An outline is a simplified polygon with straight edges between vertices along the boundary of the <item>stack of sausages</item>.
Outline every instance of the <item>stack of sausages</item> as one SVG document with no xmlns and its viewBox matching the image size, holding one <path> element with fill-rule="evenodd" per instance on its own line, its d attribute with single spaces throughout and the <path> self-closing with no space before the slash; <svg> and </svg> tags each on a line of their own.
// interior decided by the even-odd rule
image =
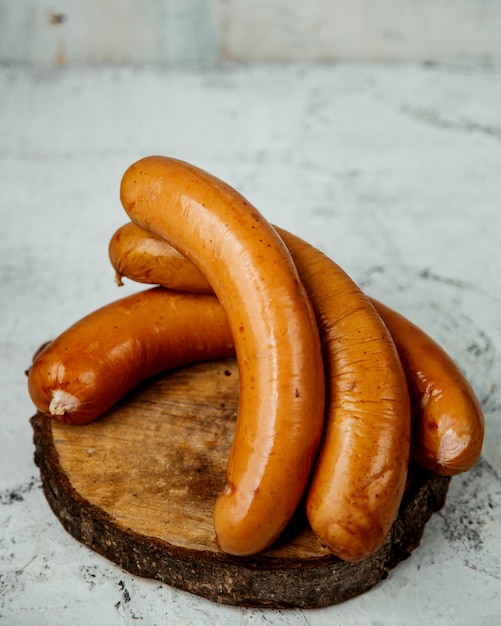
<svg viewBox="0 0 501 626">
<path fill-rule="evenodd" d="M 279 537 L 303 498 L 310 527 L 335 556 L 348 561 L 359 561 L 379 550 L 397 515 L 405 488 L 410 460 L 431 471 L 451 476 L 469 470 L 480 458 L 485 423 L 480 405 L 465 376 L 442 348 L 414 324 L 381 303 L 369 298 L 335 262 L 301 239 L 271 224 L 236 189 L 193 165 L 169 157 L 155 156 L 142 159 L 127 168 L 121 183 L 121 202 L 131 221 L 118 230 L 110 240 L 109 255 L 120 285 L 122 276 L 155 286 L 107 305 L 75 323 L 36 355 L 28 376 L 29 393 L 38 410 L 70 424 L 84 424 L 97 419 L 135 385 L 156 374 L 198 361 L 236 356 L 241 378 L 236 428 L 228 461 L 225 488 L 214 504 L 214 525 L 217 544 L 222 551 L 242 557 L 264 551 Z"/>
</svg>

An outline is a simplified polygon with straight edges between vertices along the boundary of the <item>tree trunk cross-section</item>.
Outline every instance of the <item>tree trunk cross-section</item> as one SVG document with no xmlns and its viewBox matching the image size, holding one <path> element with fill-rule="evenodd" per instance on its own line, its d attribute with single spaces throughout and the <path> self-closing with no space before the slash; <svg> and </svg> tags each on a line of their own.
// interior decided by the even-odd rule
<svg viewBox="0 0 501 626">
<path fill-rule="evenodd" d="M 212 517 L 214 502 L 224 486 L 226 464 L 233 436 L 238 402 L 239 376 L 235 359 L 228 359 L 186 367 L 152 380 L 136 389 L 99 420 L 84 426 L 68 426 L 38 413 L 31 419 L 34 432 L 35 460 L 40 470 L 45 495 L 52 509 L 66 530 L 76 539 L 131 573 L 153 579 L 220 603 L 251 607 L 290 608 L 315 608 L 336 604 L 367 591 L 386 578 L 390 570 L 407 557 L 419 545 L 425 525 L 433 513 L 444 505 L 450 479 L 413 468 L 398 517 L 380 552 L 362 562 L 346 563 L 329 554 L 311 530 L 301 507 L 278 542 L 265 552 L 250 558 L 233 557 L 220 551 L 215 544 Z"/>
</svg>

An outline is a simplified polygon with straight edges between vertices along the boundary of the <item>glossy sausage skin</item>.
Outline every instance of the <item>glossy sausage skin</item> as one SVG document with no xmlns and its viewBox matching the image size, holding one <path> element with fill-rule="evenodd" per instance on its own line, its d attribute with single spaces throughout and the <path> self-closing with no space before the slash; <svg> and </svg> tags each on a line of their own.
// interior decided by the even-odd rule
<svg viewBox="0 0 501 626">
<path fill-rule="evenodd" d="M 121 202 L 132 221 L 163 238 L 194 263 L 210 284 L 226 312 L 234 341 L 240 376 L 240 393 L 236 428 L 228 462 L 225 489 L 215 503 L 214 522 L 217 543 L 223 551 L 237 555 L 249 555 L 262 551 L 275 541 L 289 521 L 305 491 L 322 433 L 325 400 L 323 368 L 320 341 L 312 307 L 287 248 L 267 220 L 233 188 L 198 168 L 178 160 L 156 156 L 145 158 L 129 167 L 121 181 Z"/>
<path fill-rule="evenodd" d="M 410 433 L 410 406 L 405 376 L 394 344 L 386 327 L 368 299 L 342 269 L 326 256 L 297 237 L 278 229 L 290 250 L 316 312 L 323 347 L 326 373 L 328 405 L 324 435 L 306 501 L 307 515 L 312 529 L 333 554 L 347 561 L 359 561 L 376 552 L 382 545 L 398 513 L 406 482 L 409 459 Z"/>
<path fill-rule="evenodd" d="M 87 315 L 63 332 L 36 355 L 28 374 L 28 387 L 31 398 L 38 410 L 69 424 L 83 424 L 97 419 L 137 384 L 166 370 L 195 362 L 232 356 L 234 352 L 233 340 L 225 314 L 215 296 L 173 292 L 157 286 L 110 303 Z"/>
<path fill-rule="evenodd" d="M 444 349 L 418 327 L 403 316 L 375 299 L 370 299 L 388 328 L 396 345 L 406 376 L 411 398 L 412 419 L 411 456 L 420 466 L 443 475 L 453 476 L 471 469 L 480 457 L 484 435 L 484 418 L 481 406 L 468 380 Z M 193 277 L 188 267 L 182 267 L 177 259 L 176 285 L 181 291 L 203 290 L 203 277 Z M 140 252 L 133 260 L 135 266 L 130 266 L 128 257 L 119 269 L 122 274 L 131 278 L 139 271 L 145 273 L 153 261 L 143 248 Z M 131 236 L 130 226 L 135 231 L 131 243 L 135 245 L 142 237 L 150 241 L 151 235 L 131 224 L 122 227 L 126 240 Z M 163 246 L 164 263 L 168 265 L 175 252 L 169 246 Z M 121 248 L 123 237 L 119 237 L 121 244 L 115 244 L 116 259 L 123 258 Z M 155 277 L 157 282 L 167 284 L 168 280 L 162 281 L 160 271 Z M 185 266 L 190 264 L 185 259 Z"/>
<path fill-rule="evenodd" d="M 484 418 L 481 406 L 471 386 L 457 365 L 439 344 L 413 323 L 377 300 L 373 300 L 374 306 L 384 320 L 393 337 L 408 378 L 412 410 L 411 454 L 419 465 L 443 475 L 452 476 L 469 470 L 476 464 L 481 454 L 484 432 Z"/>
<path fill-rule="evenodd" d="M 397 514 L 405 486 L 409 456 L 410 412 L 406 382 L 395 347 L 385 326 L 367 298 L 341 269 L 324 255 L 293 235 L 277 229 L 289 249 L 313 304 L 321 336 L 327 380 L 327 394 L 326 429 L 307 498 L 308 515 L 313 529 L 334 554 L 346 560 L 360 560 L 375 552 L 382 544 Z M 177 277 L 179 288 L 189 289 L 191 279 L 187 275 L 184 283 L 181 271 Z M 135 257 L 143 269 L 149 264 L 148 257 Z M 129 275 L 130 271 L 124 263 L 120 272 Z M 165 247 L 165 260 L 172 253 Z M 163 283 L 161 274 L 156 274 L 156 280 Z"/>
<path fill-rule="evenodd" d="M 109 256 L 116 273 L 116 283 L 121 286 L 123 276 L 140 283 L 153 284 L 167 283 L 171 289 L 184 291 L 183 287 L 187 282 L 191 285 L 189 291 L 207 293 L 212 291 L 209 283 L 193 264 L 186 262 L 186 258 L 173 247 L 166 244 L 165 240 L 142 229 L 131 222 L 126 224 L 115 232 L 109 243 Z M 143 263 L 143 259 L 147 259 L 147 263 Z"/>
</svg>

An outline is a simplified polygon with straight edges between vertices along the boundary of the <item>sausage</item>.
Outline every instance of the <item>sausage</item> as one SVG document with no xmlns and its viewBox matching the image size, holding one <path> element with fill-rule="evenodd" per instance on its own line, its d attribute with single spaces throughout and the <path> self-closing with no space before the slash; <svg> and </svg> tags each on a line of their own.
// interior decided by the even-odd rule
<svg viewBox="0 0 501 626">
<path fill-rule="evenodd" d="M 442 475 L 453 476 L 471 469 L 477 462 L 480 456 L 484 438 L 484 415 L 480 404 L 469 382 L 453 360 L 438 343 L 412 322 L 379 301 L 372 299 L 374 306 L 385 322 L 395 342 L 408 379 L 412 411 L 411 455 L 419 465 Z"/>
<path fill-rule="evenodd" d="M 289 248 L 316 312 L 323 347 L 327 381 L 328 407 L 324 435 L 306 499 L 306 512 L 312 529 L 333 554 L 347 561 L 357 561 L 367 558 L 381 547 L 397 515 L 405 488 L 409 461 L 410 433 L 410 406 L 406 380 L 396 348 L 386 327 L 369 300 L 341 268 L 325 255 L 300 239 L 281 229 L 277 229 Z"/>
<path fill-rule="evenodd" d="M 140 283 L 153 284 L 167 283 L 170 289 L 183 291 L 186 284 L 190 285 L 189 292 L 196 292 L 207 293 L 212 291 L 209 283 L 193 264 L 186 262 L 186 258 L 173 247 L 166 244 L 165 240 L 150 233 L 129 222 L 116 231 L 109 242 L 109 256 L 116 273 L 116 281 L 118 285 L 122 285 L 122 276 L 126 275 L 130 279 Z M 148 261 L 143 263 L 143 258 Z"/>
<path fill-rule="evenodd" d="M 157 286 L 107 304 L 82 318 L 37 353 L 28 372 L 28 389 L 32 400 L 39 411 L 69 424 L 84 424 L 97 419 L 133 387 L 150 377 L 173 368 L 195 362 L 233 356 L 234 344 L 225 314 L 215 296 L 172 292 Z"/>
<path fill-rule="evenodd" d="M 421 329 L 400 314 L 375 299 L 370 299 L 388 328 L 396 345 L 405 373 L 410 392 L 412 416 L 411 456 L 420 466 L 440 474 L 451 476 L 470 470 L 479 459 L 484 439 L 484 416 L 479 402 L 469 382 L 449 355 Z M 113 235 L 115 258 L 122 261 L 120 268 L 122 275 L 132 278 L 139 271 L 146 272 L 152 261 L 145 249 L 139 247 L 137 256 L 124 258 L 121 249 L 125 240 L 134 235 L 131 244 L 137 245 L 141 239 L 150 240 L 153 236 L 134 225 L 130 224 L 124 226 Z M 189 272 L 192 268 L 185 258 L 183 266 L 176 258 L 176 285 L 181 291 L 203 290 L 203 276 L 193 277 Z M 163 252 L 159 247 L 158 252 L 164 259 L 164 265 L 168 264 L 175 252 L 169 245 L 163 245 Z M 170 280 L 166 273 L 164 282 L 160 272 L 155 276 L 156 282 L 168 285 Z M 124 237 L 119 236 L 123 228 Z"/>
<path fill-rule="evenodd" d="M 133 222 L 165 239 L 192 262 L 208 280 L 226 313 L 234 341 L 240 376 L 240 392 L 236 427 L 228 461 L 225 489 L 215 502 L 214 523 L 217 543 L 221 550 L 236 555 L 250 555 L 264 550 L 274 542 L 288 523 L 304 493 L 322 434 L 325 398 L 323 367 L 319 334 L 311 304 L 286 246 L 265 218 L 237 191 L 222 181 L 190 164 L 166 157 L 151 156 L 131 165 L 122 178 L 120 193 L 122 204 Z"/>
<path fill-rule="evenodd" d="M 328 400 L 325 431 L 306 501 L 308 518 L 314 531 L 334 554 L 345 560 L 355 561 L 366 558 L 381 546 L 397 514 L 405 486 L 409 459 L 410 409 L 406 381 L 395 347 L 385 326 L 368 299 L 337 265 L 320 252 L 286 231 L 277 229 L 289 249 L 314 307 L 322 341 L 327 383 Z M 182 286 L 182 271 L 177 276 L 179 288 L 190 288 L 189 278 Z M 142 256 L 139 260 L 143 274 L 149 258 Z M 120 271 L 129 274 L 125 264 Z M 165 260 L 170 255 L 166 245 Z M 163 278 L 157 274 L 156 281 Z"/>
</svg>

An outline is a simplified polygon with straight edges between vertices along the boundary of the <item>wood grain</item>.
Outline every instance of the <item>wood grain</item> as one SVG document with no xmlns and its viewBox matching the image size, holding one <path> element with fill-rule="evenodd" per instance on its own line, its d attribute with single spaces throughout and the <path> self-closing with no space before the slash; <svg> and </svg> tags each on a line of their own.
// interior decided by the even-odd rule
<svg viewBox="0 0 501 626">
<path fill-rule="evenodd" d="M 217 602 L 244 606 L 314 608 L 338 603 L 366 591 L 387 577 L 388 572 L 416 548 L 429 517 L 444 505 L 449 479 L 420 470 L 410 472 L 409 484 L 399 515 L 382 549 L 374 556 L 359 563 L 345 563 L 330 555 L 311 531 L 301 507 L 280 540 L 266 552 L 251 558 L 232 557 L 219 551 L 214 540 L 212 512 L 215 499 L 224 486 L 226 462 L 233 435 L 238 403 L 238 368 L 233 358 L 183 368 L 150 381 L 133 392 L 98 421 L 84 426 L 67 426 L 38 413 L 31 420 L 34 431 L 35 460 L 40 469 L 45 495 L 54 512 L 68 532 L 80 541 L 133 574 L 155 579 Z"/>
</svg>

